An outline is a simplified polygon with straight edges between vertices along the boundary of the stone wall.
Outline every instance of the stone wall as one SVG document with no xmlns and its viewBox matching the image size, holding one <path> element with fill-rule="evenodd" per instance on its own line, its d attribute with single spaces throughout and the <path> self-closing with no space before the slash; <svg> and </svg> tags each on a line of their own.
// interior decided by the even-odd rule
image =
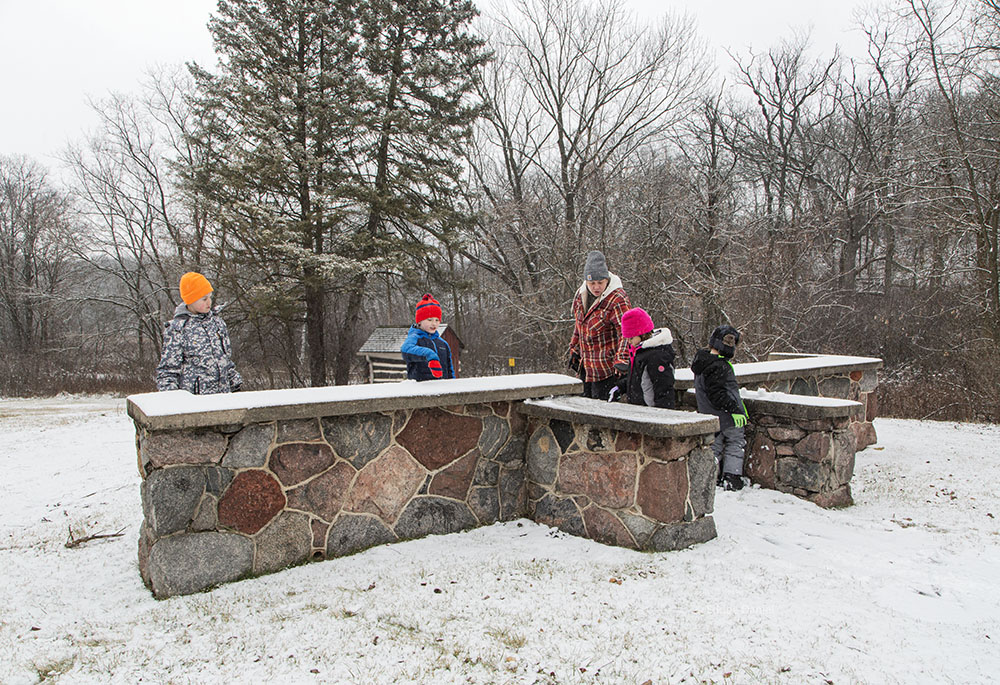
<svg viewBox="0 0 1000 685">
<path fill-rule="evenodd" d="M 527 475 L 528 515 L 535 521 L 608 544 L 651 551 L 675 550 L 714 538 L 717 532 L 711 514 L 714 506 L 715 464 L 710 445 L 718 424 L 716 418 L 683 412 L 628 405 L 614 405 L 578 397 L 563 397 L 540 401 L 526 401 L 520 409 L 531 416 L 528 424 Z"/>
<path fill-rule="evenodd" d="M 833 399 L 808 401 L 802 398 L 776 393 L 744 392 L 744 399 L 751 417 L 746 429 L 747 445 L 744 474 L 760 486 L 794 494 L 826 508 L 853 505 L 850 484 L 855 464 L 856 436 L 851 421 L 859 403 Z"/>
<path fill-rule="evenodd" d="M 279 421 L 195 431 L 139 429 L 144 521 L 140 549 L 140 571 L 157 596 L 179 595 L 240 577 L 271 572 L 303 561 L 345 555 L 379 544 L 436 533 L 452 532 L 524 516 L 524 419 L 506 402 Z"/>
<path fill-rule="evenodd" d="M 856 450 L 860 451 L 877 442 L 877 436 L 872 422 L 877 417 L 878 407 L 877 397 L 878 373 L 883 361 L 876 358 L 831 355 L 795 354 L 774 353 L 764 362 L 734 363 L 734 370 L 741 387 L 808 397 L 848 400 L 857 404 L 852 405 L 848 425 L 854 435 Z M 677 369 L 677 388 L 682 391 L 694 386 L 690 369 Z"/>
</svg>

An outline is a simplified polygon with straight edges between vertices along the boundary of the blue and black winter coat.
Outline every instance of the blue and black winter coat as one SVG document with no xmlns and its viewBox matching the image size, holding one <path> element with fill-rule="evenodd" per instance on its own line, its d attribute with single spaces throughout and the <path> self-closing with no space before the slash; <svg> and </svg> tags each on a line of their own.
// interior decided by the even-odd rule
<svg viewBox="0 0 1000 685">
<path fill-rule="evenodd" d="M 728 360 L 706 349 L 700 349 L 696 354 L 691 367 L 693 373 L 698 412 L 719 416 L 720 430 L 735 426 L 732 414 L 747 413 L 740 395 L 739 388 L 734 369 Z"/>
<path fill-rule="evenodd" d="M 411 325 L 406 338 L 401 347 L 402 356 L 407 365 L 407 378 L 418 381 L 431 380 L 435 379 L 428 365 L 431 360 L 439 360 L 443 372 L 441 378 L 454 378 L 450 346 L 437 332 L 431 334 L 424 331 L 416 325 Z"/>
</svg>

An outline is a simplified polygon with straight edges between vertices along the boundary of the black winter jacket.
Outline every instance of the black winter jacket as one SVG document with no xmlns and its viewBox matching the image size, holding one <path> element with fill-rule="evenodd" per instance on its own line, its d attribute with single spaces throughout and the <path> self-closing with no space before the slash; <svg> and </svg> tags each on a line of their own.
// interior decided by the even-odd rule
<svg viewBox="0 0 1000 685">
<path fill-rule="evenodd" d="M 675 407 L 674 376 L 674 362 L 675 354 L 671 344 L 673 339 L 668 328 L 653 330 L 653 335 L 641 343 L 632 355 L 626 383 L 626 393 L 629 404 L 652 406 L 671 409 Z"/>
<path fill-rule="evenodd" d="M 739 386 L 731 363 L 721 356 L 713 354 L 707 349 L 700 349 L 696 354 L 691 367 L 694 377 L 698 412 L 719 416 L 721 430 L 735 425 L 732 414 L 747 413 L 739 393 Z"/>
</svg>

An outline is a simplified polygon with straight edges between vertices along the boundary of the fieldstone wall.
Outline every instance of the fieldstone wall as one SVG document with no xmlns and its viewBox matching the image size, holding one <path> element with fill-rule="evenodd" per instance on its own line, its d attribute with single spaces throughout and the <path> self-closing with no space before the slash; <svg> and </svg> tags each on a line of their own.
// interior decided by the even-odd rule
<svg viewBox="0 0 1000 685">
<path fill-rule="evenodd" d="M 520 410 L 532 415 L 528 423 L 527 476 L 528 515 L 534 520 L 578 536 L 590 538 L 606 544 L 651 551 L 677 550 L 716 537 L 716 529 L 711 514 L 714 506 L 715 464 L 710 445 L 718 425 L 715 417 L 630 405 L 613 405 L 579 397 L 525 402 Z M 637 424 L 644 416 L 651 421 L 647 426 Z"/>
<path fill-rule="evenodd" d="M 852 402 L 848 424 L 854 435 L 856 450 L 860 451 L 877 442 L 877 436 L 872 422 L 878 415 L 877 391 L 879 370 L 882 366 L 882 359 L 833 355 L 774 353 L 765 362 L 733 363 L 739 385 L 744 388 L 809 397 L 847 400 Z M 693 387 L 693 378 L 690 369 L 677 369 L 676 387 L 680 393 Z"/>
<path fill-rule="evenodd" d="M 139 426 L 137 436 L 144 522 L 140 538 L 139 561 L 143 580 L 158 598 L 195 592 L 220 583 L 275 571 L 307 560 L 346 555 L 381 543 L 451 532 L 525 516 L 525 420 L 508 401 L 254 423 L 246 426 L 222 426 L 193 430 L 153 430 Z"/>
<path fill-rule="evenodd" d="M 878 385 L 878 368 L 852 369 L 829 370 L 817 375 L 802 375 L 791 378 L 778 378 L 761 381 L 755 386 L 769 391 L 787 393 L 795 395 L 849 400 L 858 403 L 851 410 L 847 426 L 854 434 L 856 450 L 860 451 L 877 442 L 877 436 L 872 422 L 878 415 L 877 389 Z"/>
<path fill-rule="evenodd" d="M 770 393 L 767 400 L 755 400 L 757 393 L 747 393 L 744 397 L 751 419 L 746 428 L 747 446 L 744 474 L 760 486 L 794 494 L 825 508 L 850 506 L 853 502 L 850 486 L 855 464 L 856 434 L 851 418 L 858 403 L 848 401 L 830 402 L 815 405 L 799 402 L 783 402 Z"/>
</svg>

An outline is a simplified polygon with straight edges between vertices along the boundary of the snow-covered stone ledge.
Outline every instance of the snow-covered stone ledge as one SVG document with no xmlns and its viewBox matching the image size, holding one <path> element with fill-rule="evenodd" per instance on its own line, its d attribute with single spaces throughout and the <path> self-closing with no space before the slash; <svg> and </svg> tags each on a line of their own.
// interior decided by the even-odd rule
<svg viewBox="0 0 1000 685">
<path fill-rule="evenodd" d="M 613 404 L 580 397 L 555 397 L 547 399 L 526 400 L 519 410 L 529 416 L 527 454 L 527 511 L 532 520 L 611 545 L 654 551 L 676 550 L 716 537 L 713 516 L 716 463 L 709 447 L 719 423 L 715 416 L 617 403 Z"/>
<path fill-rule="evenodd" d="M 877 395 L 878 373 L 884 363 L 879 358 L 840 355 L 773 353 L 767 361 L 733 364 L 739 385 L 744 388 L 811 397 L 850 400 L 849 427 L 854 434 L 856 450 L 861 451 L 878 440 L 872 423 L 878 413 Z M 677 369 L 675 382 L 678 390 L 693 388 L 693 375 L 690 369 Z"/>
<path fill-rule="evenodd" d="M 583 391 L 579 379 L 553 374 L 528 374 L 515 376 L 255 392 L 197 397 L 184 392 L 145 394 L 128 397 L 128 411 L 136 425 L 144 520 L 139 542 L 139 566 L 144 581 L 158 598 L 195 592 L 232 580 L 271 572 L 308 560 L 346 555 L 381 543 L 451 532 L 525 516 L 525 419 L 513 406 L 525 399 Z"/>
<path fill-rule="evenodd" d="M 799 496 L 825 508 L 842 507 L 853 504 L 850 486 L 853 473 L 857 448 L 856 435 L 850 422 L 861 403 L 836 398 L 805 396 L 786 393 L 741 389 L 741 394 L 750 416 L 746 429 L 747 444 L 744 473 L 754 484 Z M 695 406 L 694 390 L 687 390 L 684 399 L 686 405 Z"/>
<path fill-rule="evenodd" d="M 350 554 L 375 545 L 531 516 L 579 535 L 638 549 L 677 549 L 715 536 L 712 518 L 714 465 L 707 445 L 717 426 L 716 418 L 558 396 L 580 394 L 583 385 L 575 378 L 550 373 L 500 377 L 195 396 L 180 392 L 138 395 L 128 398 L 128 413 L 135 420 L 144 520 L 139 542 L 139 572 L 157 598 L 191 593 L 237 579 L 269 573 L 304 561 Z"/>
</svg>

